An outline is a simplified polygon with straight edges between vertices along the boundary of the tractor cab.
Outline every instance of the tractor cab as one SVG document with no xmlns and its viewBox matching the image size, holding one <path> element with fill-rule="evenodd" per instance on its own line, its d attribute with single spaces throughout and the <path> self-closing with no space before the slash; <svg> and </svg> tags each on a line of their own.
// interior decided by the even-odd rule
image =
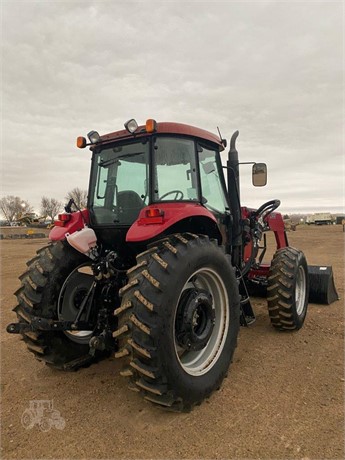
<svg viewBox="0 0 345 460">
<path fill-rule="evenodd" d="M 184 203 L 199 204 L 214 213 L 225 213 L 229 207 L 219 154 L 219 150 L 223 148 L 221 141 L 216 135 L 185 125 L 174 123 L 155 123 L 151 133 L 145 127 L 138 128 L 135 132 L 122 131 L 101 137 L 92 147 L 93 155 L 88 209 L 90 213 L 91 221 L 94 226 L 131 226 L 138 217 L 141 210 L 149 205 L 157 205 L 163 209 L 165 203 Z"/>
</svg>

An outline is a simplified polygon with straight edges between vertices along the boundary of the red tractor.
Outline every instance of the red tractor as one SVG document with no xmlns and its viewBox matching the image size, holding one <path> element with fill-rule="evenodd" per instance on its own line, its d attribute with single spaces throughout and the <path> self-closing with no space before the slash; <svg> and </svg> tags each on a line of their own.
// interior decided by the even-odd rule
<svg viewBox="0 0 345 460">
<path fill-rule="evenodd" d="M 124 125 L 126 129 L 102 136 L 93 130 L 88 134 L 89 144 L 83 136 L 77 139 L 78 148 L 91 147 L 92 160 L 87 209 L 78 209 L 73 201 L 69 202 L 50 233 L 50 244 L 37 252 L 37 256 L 28 262 L 28 269 L 20 278 L 22 283 L 17 293 L 18 304 L 14 309 L 19 321 L 8 326 L 8 332 L 21 334 L 29 349 L 40 360 L 55 368 L 69 370 L 86 366 L 113 353 L 124 362 L 121 374 L 129 379 L 129 386 L 151 402 L 178 411 L 189 410 L 219 388 L 227 372 L 235 350 L 240 324 L 245 326 L 256 320 L 248 293 L 248 287 L 262 289 L 267 295 L 269 317 L 274 329 L 293 331 L 301 328 L 306 316 L 308 301 L 308 266 L 302 252 L 289 246 L 281 214 L 275 212 L 280 200 L 269 201 L 256 210 L 240 207 L 239 160 L 235 144 L 238 132 L 232 136 L 227 166 L 222 166 L 220 154 L 227 145 L 225 139 L 204 130 L 178 123 L 158 123 L 150 118 L 143 127 L 131 120 Z M 277 250 L 270 265 L 262 263 L 265 250 L 265 233 L 271 229 L 275 235 Z M 253 185 L 266 185 L 266 164 L 252 163 Z M 227 172 L 227 186 L 223 172 L 224 168 Z"/>
</svg>

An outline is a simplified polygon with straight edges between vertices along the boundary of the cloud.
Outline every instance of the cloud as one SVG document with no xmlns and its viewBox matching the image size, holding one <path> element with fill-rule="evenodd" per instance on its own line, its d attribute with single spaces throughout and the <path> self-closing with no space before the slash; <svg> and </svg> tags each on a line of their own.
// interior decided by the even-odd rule
<svg viewBox="0 0 345 460">
<path fill-rule="evenodd" d="M 295 3 L 277 2 L 147 2 L 4 2 L 3 7 L 3 166 L 2 195 L 16 194 L 38 206 L 42 194 L 62 199 L 75 185 L 87 189 L 90 153 L 75 150 L 75 138 L 93 129 L 103 133 L 121 129 L 125 120 L 135 116 L 140 123 L 153 116 L 159 121 L 175 121 L 192 124 L 215 132 L 218 125 L 224 137 L 229 138 L 234 130 L 240 129 L 239 148 L 242 161 L 267 161 L 271 179 L 266 189 L 254 189 L 250 184 L 250 173 L 243 170 L 243 198 L 256 205 L 267 199 L 283 197 L 288 208 L 342 206 L 343 198 L 342 68 L 342 3 L 312 2 Z"/>
</svg>

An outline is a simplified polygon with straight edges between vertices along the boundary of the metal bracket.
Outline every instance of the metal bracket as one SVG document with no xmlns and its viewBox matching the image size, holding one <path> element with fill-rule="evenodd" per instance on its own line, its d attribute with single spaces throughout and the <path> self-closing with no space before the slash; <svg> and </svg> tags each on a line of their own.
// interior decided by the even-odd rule
<svg viewBox="0 0 345 460">
<path fill-rule="evenodd" d="M 92 330 L 93 328 L 90 324 L 84 321 L 75 322 L 71 321 L 57 321 L 45 318 L 37 317 L 31 317 L 31 323 L 12 323 L 8 325 L 6 329 L 8 333 L 19 334 L 25 332 L 34 331 L 64 331 L 73 330 L 77 331 L 82 330 Z"/>
<path fill-rule="evenodd" d="M 240 303 L 241 313 L 240 318 L 240 322 L 241 326 L 247 327 L 251 324 L 255 322 L 256 318 L 255 314 L 253 310 L 247 288 L 241 271 L 237 268 L 237 275 L 236 277 L 239 284 L 239 289 L 241 298 Z"/>
</svg>

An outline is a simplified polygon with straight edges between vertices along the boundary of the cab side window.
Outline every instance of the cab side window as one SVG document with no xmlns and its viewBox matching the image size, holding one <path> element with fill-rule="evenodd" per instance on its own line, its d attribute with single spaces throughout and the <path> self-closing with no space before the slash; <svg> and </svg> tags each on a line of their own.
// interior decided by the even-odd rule
<svg viewBox="0 0 345 460">
<path fill-rule="evenodd" d="M 163 136 L 156 139 L 154 147 L 154 201 L 174 201 L 187 200 L 195 201 L 198 199 L 195 157 L 195 145 L 194 140 L 174 137 L 172 138 Z"/>
<path fill-rule="evenodd" d="M 220 177 L 219 167 L 216 161 L 216 151 L 204 146 L 199 145 L 198 148 L 200 174 L 202 198 L 204 206 L 212 211 L 224 213 L 228 205 Z"/>
</svg>

